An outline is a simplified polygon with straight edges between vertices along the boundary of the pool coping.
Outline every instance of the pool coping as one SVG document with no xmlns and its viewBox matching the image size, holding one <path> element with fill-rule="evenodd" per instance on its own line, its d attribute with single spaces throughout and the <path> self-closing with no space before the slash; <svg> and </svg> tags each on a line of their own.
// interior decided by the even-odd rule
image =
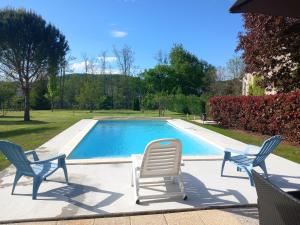
<svg viewBox="0 0 300 225">
<path fill-rule="evenodd" d="M 89 121 L 84 128 L 80 131 L 65 145 L 63 149 L 60 153 L 62 154 L 66 154 L 66 156 L 69 156 L 74 149 L 81 141 L 98 122 L 98 120 L 95 120 L 93 119 Z"/>
<path fill-rule="evenodd" d="M 40 149 L 47 148 L 47 143 L 51 143 L 56 142 L 56 138 L 65 139 L 71 138 L 66 144 L 62 145 L 58 151 L 57 150 L 58 154 L 65 154 L 67 157 L 66 162 L 70 165 L 83 165 L 94 164 L 117 163 L 131 163 L 131 157 L 120 157 L 84 159 L 68 159 L 68 157 L 74 149 L 92 128 L 96 125 L 99 120 L 139 120 L 150 119 L 165 120 L 171 125 L 178 129 L 183 131 L 193 136 L 201 139 L 214 146 L 220 150 L 220 151 L 224 151 L 227 147 L 237 146 L 237 149 L 245 149 L 246 144 L 210 130 L 180 119 L 174 119 L 167 117 L 131 117 L 127 116 L 121 117 L 106 116 L 104 117 L 96 117 L 93 119 L 85 119 L 81 120 L 73 125 L 44 144 Z M 222 160 L 224 155 L 209 155 L 207 156 L 183 156 L 183 161 L 207 161 Z"/>
</svg>

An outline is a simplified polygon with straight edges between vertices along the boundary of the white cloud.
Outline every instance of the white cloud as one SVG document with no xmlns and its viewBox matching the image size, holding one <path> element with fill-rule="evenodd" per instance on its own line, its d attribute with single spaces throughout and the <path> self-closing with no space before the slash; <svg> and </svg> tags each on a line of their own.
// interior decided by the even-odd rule
<svg viewBox="0 0 300 225">
<path fill-rule="evenodd" d="M 106 57 L 107 67 L 109 67 L 105 69 L 105 73 L 108 74 L 120 74 L 120 70 L 117 68 L 116 61 L 117 60 L 116 57 L 112 56 L 108 56 Z M 74 63 L 70 66 L 73 73 L 85 73 L 85 65 L 84 61 L 80 61 Z M 94 64 L 94 74 L 99 74 L 102 72 L 101 67 L 101 60 L 100 62 L 101 56 L 99 56 Z M 90 70 L 89 72 L 91 72 Z M 112 68 L 109 68 L 110 67 Z"/>
<path fill-rule="evenodd" d="M 69 67 L 71 67 L 71 71 L 72 70 L 75 72 L 81 73 L 82 72 L 85 70 L 85 65 L 83 61 L 82 62 L 78 62 L 74 63 Z"/>
<path fill-rule="evenodd" d="M 116 38 L 123 38 L 128 35 L 128 33 L 124 31 L 118 30 L 111 30 L 111 35 Z"/>
<path fill-rule="evenodd" d="M 106 56 L 105 58 L 106 62 L 111 63 L 115 63 L 117 59 L 115 56 Z M 101 61 L 103 57 L 101 56 L 100 55 L 97 59 Z"/>
</svg>

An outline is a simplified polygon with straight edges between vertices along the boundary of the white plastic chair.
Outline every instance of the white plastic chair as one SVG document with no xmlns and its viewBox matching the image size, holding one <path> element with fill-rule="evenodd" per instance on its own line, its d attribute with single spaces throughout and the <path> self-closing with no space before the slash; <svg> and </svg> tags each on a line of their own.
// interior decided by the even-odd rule
<svg viewBox="0 0 300 225">
<path fill-rule="evenodd" d="M 182 146 L 180 141 L 176 139 L 160 139 L 151 142 L 146 146 L 145 150 L 144 155 L 132 155 L 132 181 L 131 183 L 134 188 L 134 192 L 135 200 L 136 204 L 139 204 L 140 200 L 146 199 L 163 198 L 168 198 L 177 196 L 181 196 L 185 201 L 187 198 L 184 189 L 181 173 Z M 149 180 L 149 178 L 162 178 L 165 183 L 170 181 L 174 184 L 175 178 L 178 182 L 179 188 L 180 191 L 174 192 L 166 191 L 162 194 L 152 195 L 148 195 L 140 196 L 140 187 L 147 185 L 162 183 L 162 181 L 140 181 L 143 180 Z"/>
</svg>

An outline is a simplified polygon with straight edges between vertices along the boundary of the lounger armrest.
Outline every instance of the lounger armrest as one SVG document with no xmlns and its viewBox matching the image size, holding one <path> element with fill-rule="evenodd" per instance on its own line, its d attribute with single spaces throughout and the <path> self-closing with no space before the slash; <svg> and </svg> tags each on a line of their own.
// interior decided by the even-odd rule
<svg viewBox="0 0 300 225">
<path fill-rule="evenodd" d="M 58 164 L 65 164 L 65 161 L 66 155 L 64 154 L 60 155 L 44 160 L 41 160 L 33 162 L 30 163 L 33 164 L 41 164 L 49 162 L 56 160 L 58 160 Z"/>
<path fill-rule="evenodd" d="M 131 154 L 132 164 L 133 168 L 137 170 L 139 170 L 141 166 L 142 160 L 142 155 L 138 154 L 133 154 L 132 156 Z"/>
<path fill-rule="evenodd" d="M 34 160 L 35 161 L 39 161 L 39 158 L 36 152 L 37 151 L 31 150 L 30 150 L 23 153 L 27 156 L 32 155 Z"/>
</svg>

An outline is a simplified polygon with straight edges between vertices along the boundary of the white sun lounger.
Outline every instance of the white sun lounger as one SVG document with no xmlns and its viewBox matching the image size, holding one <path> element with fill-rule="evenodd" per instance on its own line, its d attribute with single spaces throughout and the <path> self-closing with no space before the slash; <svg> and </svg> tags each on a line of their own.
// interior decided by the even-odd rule
<svg viewBox="0 0 300 225">
<path fill-rule="evenodd" d="M 139 204 L 140 200 L 146 199 L 163 198 L 168 198 L 177 196 L 181 196 L 184 200 L 188 197 L 185 195 L 183 183 L 181 175 L 181 170 L 182 146 L 180 141 L 176 139 L 160 139 L 151 142 L 146 146 L 145 150 L 144 155 L 132 155 L 132 181 L 131 183 L 134 188 L 134 192 L 135 200 L 136 204 Z M 165 183 L 170 181 L 174 184 L 175 178 L 178 182 L 179 186 L 179 191 L 173 192 L 168 191 L 164 191 L 163 194 L 152 195 L 148 195 L 140 196 L 140 187 L 147 185 L 154 185 L 160 183 Z M 149 181 L 150 177 L 151 178 L 163 178 L 163 182 L 161 181 Z M 148 181 L 143 181 L 141 180 L 148 180 Z"/>
</svg>

